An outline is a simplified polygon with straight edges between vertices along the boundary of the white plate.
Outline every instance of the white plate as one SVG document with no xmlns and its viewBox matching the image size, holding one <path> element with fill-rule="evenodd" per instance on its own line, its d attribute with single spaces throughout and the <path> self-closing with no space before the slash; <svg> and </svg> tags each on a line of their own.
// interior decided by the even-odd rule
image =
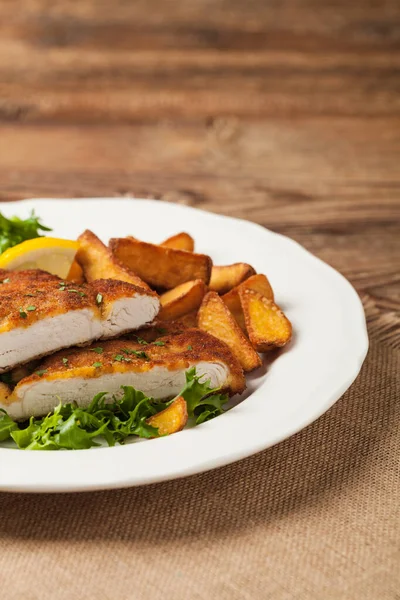
<svg viewBox="0 0 400 600">
<path fill-rule="evenodd" d="M 247 392 L 233 409 L 211 421 L 168 437 L 109 448 L 52 452 L 32 452 L 0 448 L 0 490 L 36 492 L 78 491 L 133 486 L 186 476 L 225 465 L 262 450 L 294 434 L 319 417 L 335 403 L 356 378 L 369 347 L 363 307 L 355 291 L 343 276 L 291 240 L 250 222 L 216 215 L 154 200 L 112 199 L 34 200 L 2 205 L 1 210 L 8 216 L 15 214 L 25 218 L 33 207 L 45 224 L 54 228 L 52 235 L 74 239 L 86 228 L 90 228 L 103 239 L 131 234 L 148 241 L 158 242 L 179 231 L 186 230 L 195 238 L 197 250 L 211 255 L 217 265 L 241 261 L 251 263 L 258 272 L 266 273 L 276 293 L 277 302 L 285 311 L 293 324 L 294 337 L 289 347 L 275 360 L 249 378 Z"/>
</svg>

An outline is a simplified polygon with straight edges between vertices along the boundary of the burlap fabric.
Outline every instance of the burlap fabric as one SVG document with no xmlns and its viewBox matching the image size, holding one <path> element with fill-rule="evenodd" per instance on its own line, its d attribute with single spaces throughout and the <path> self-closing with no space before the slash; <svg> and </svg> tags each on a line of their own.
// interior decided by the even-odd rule
<svg viewBox="0 0 400 600">
<path fill-rule="evenodd" d="M 351 600 L 398 600 L 400 596 L 400 531 L 399 474 L 400 444 L 399 363 L 395 340 L 388 344 L 379 335 L 375 336 L 372 321 L 370 354 L 356 383 L 328 413 L 299 434 L 275 447 L 243 461 L 206 474 L 141 488 L 105 492 L 57 495 L 0 494 L 1 513 L 0 598 L 10 600 L 67 600 L 196 599 Z"/>
</svg>

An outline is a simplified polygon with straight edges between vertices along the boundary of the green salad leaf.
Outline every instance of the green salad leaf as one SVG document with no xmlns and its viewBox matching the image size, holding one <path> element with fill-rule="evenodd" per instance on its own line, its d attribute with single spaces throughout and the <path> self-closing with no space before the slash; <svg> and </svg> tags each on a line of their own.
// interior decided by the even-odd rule
<svg viewBox="0 0 400 600">
<path fill-rule="evenodd" d="M 0 442 L 6 440 L 10 437 L 11 432 L 18 428 L 17 424 L 15 423 L 3 409 L 0 409 Z"/>
<path fill-rule="evenodd" d="M 7 218 L 0 213 L 0 253 L 4 252 L 7 249 L 27 240 L 39 237 L 42 237 L 40 232 L 46 232 L 51 231 L 51 229 L 43 225 L 32 210 L 30 217 L 24 220 L 15 216 L 10 218 Z"/>
<path fill-rule="evenodd" d="M 228 400 L 228 394 L 219 394 L 219 388 L 212 389 L 210 386 L 210 380 L 200 381 L 201 377 L 196 376 L 196 369 L 194 367 L 186 372 L 186 384 L 180 395 L 186 400 L 187 405 L 188 415 L 196 418 L 196 425 L 215 417 L 224 412 L 223 406 Z"/>
<path fill-rule="evenodd" d="M 165 402 L 157 401 L 130 386 L 122 386 L 123 395 L 119 398 L 113 397 L 111 401 L 106 399 L 106 391 L 97 394 L 86 409 L 80 408 L 76 403 L 60 404 L 53 411 L 43 418 L 30 418 L 29 422 L 19 424 L 13 421 L 5 411 L 0 411 L 0 442 L 11 438 L 20 449 L 33 450 L 83 449 L 99 445 L 102 438 L 111 447 L 117 443 L 122 444 L 130 436 L 149 438 L 158 437 L 158 429 L 147 423 L 148 418 L 163 410 L 173 402 L 175 398 Z M 193 417 L 195 424 L 200 424 L 222 413 L 228 397 L 211 388 L 210 381 L 201 381 L 201 377 L 197 376 L 195 368 L 186 371 L 186 384 L 178 396 L 183 396 L 187 403 L 189 416 Z"/>
</svg>

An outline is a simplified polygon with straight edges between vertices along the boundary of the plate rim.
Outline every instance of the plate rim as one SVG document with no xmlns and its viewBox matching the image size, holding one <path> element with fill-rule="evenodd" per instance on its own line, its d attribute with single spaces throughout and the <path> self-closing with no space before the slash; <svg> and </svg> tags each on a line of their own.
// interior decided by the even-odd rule
<svg viewBox="0 0 400 600">
<path fill-rule="evenodd" d="M 285 244 L 289 244 L 310 261 L 320 268 L 330 271 L 330 275 L 336 277 L 352 299 L 353 314 L 358 313 L 358 321 L 355 325 L 358 331 L 357 353 L 353 355 L 347 367 L 346 377 L 341 369 L 340 382 L 337 386 L 329 388 L 329 392 L 324 394 L 324 400 L 319 404 L 318 409 L 284 433 L 278 434 L 267 442 L 257 439 L 244 449 L 240 447 L 235 451 L 230 451 L 229 454 L 222 453 L 203 462 L 184 468 L 171 469 L 167 472 L 158 476 L 141 477 L 138 481 L 133 474 L 128 473 L 123 480 L 98 482 L 90 482 L 86 485 L 80 481 L 75 486 L 64 482 L 28 483 L 9 481 L 3 475 L 1 465 L 1 455 L 5 452 L 15 452 L 19 456 L 29 456 L 28 463 L 35 459 L 31 456 L 58 455 L 60 453 L 21 453 L 0 447 L 0 491 L 47 493 L 86 491 L 121 488 L 145 485 L 163 481 L 181 478 L 211 470 L 236 462 L 270 447 L 294 435 L 315 421 L 337 402 L 358 376 L 368 351 L 369 344 L 367 327 L 364 309 L 361 300 L 353 286 L 340 272 L 289 237 L 270 230 L 255 222 L 208 211 L 201 209 L 160 200 L 131 197 L 90 197 L 86 198 L 32 198 L 8 203 L 4 205 L 14 210 L 16 206 L 52 202 L 50 201 L 66 204 L 82 202 L 86 203 L 95 201 L 104 203 L 115 202 L 128 204 L 135 203 L 144 203 L 159 207 L 161 203 L 164 207 L 168 206 L 172 210 L 187 212 L 201 213 L 209 218 L 220 219 L 251 228 L 280 240 Z M 113 448 L 100 448 L 101 452 L 122 452 L 129 446 L 117 446 Z M 78 457 L 87 450 L 77 450 L 72 454 Z M 152 440 L 154 452 L 158 442 L 163 440 Z M 53 459 L 45 460 L 49 463 L 54 463 Z M 262 386 L 255 391 L 260 394 Z M 22 457 L 15 462 L 21 462 Z M 68 452 L 62 454 L 72 455 Z"/>
</svg>

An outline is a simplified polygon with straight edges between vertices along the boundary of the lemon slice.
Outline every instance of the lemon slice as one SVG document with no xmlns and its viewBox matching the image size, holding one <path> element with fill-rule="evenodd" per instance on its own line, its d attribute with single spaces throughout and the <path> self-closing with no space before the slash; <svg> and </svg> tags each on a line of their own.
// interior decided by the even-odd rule
<svg viewBox="0 0 400 600">
<path fill-rule="evenodd" d="M 76 241 L 46 237 L 40 237 L 25 241 L 13 247 L 8 249 L 0 255 L 0 268 L 18 271 L 28 269 L 41 269 L 56 275 L 64 279 L 67 277 L 80 243 Z"/>
</svg>

